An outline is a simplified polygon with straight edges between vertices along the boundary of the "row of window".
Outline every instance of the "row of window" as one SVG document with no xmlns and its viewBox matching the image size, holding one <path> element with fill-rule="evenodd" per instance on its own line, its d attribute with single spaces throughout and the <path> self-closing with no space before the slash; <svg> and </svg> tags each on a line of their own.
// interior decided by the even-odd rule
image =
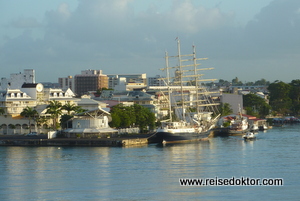
<svg viewBox="0 0 300 201">
<path fill-rule="evenodd" d="M 61 93 L 50 93 L 50 97 L 71 97 L 70 94 L 66 93 L 59 92 Z"/>
<path fill-rule="evenodd" d="M 6 94 L 4 93 L 0 93 L 0 97 L 5 97 L 5 96 L 13 98 L 15 97 L 19 98 L 24 97 L 25 98 L 30 97 L 25 93 L 10 93 Z"/>
</svg>

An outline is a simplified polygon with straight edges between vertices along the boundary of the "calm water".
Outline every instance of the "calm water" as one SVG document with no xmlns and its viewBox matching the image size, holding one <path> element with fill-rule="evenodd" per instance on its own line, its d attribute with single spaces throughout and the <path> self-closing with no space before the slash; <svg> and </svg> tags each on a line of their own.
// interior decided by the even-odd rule
<svg viewBox="0 0 300 201">
<path fill-rule="evenodd" d="M 300 125 L 295 125 L 282 128 L 274 128 L 264 133 L 260 132 L 255 141 L 246 142 L 239 136 L 213 138 L 208 142 L 167 146 L 160 146 L 152 145 L 135 148 L 116 148 L 88 147 L 84 148 L 32 147 L 0 147 L 0 200 L 188 200 L 295 200 L 300 200 L 300 196 L 298 192 L 300 185 Z M 284 186 L 219 186 L 185 187 L 179 185 L 179 178 L 212 178 L 217 177 L 222 178 L 240 177 L 263 178 L 284 178 Z"/>
</svg>

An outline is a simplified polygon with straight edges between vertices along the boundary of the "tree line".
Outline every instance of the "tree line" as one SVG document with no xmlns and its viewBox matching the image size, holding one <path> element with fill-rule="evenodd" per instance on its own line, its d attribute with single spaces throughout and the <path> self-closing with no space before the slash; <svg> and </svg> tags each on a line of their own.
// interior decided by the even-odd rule
<svg viewBox="0 0 300 201">
<path fill-rule="evenodd" d="M 112 121 L 108 124 L 112 127 L 116 128 L 120 128 L 139 127 L 142 133 L 143 132 L 154 129 L 156 119 L 154 114 L 147 108 L 137 104 L 130 106 L 126 107 L 121 104 L 112 107 L 111 111 Z M 71 125 L 68 125 L 70 119 L 72 119 L 76 113 L 80 113 L 86 111 L 79 106 L 72 104 L 68 103 L 64 105 L 60 102 L 55 100 L 50 102 L 46 109 L 45 114 L 49 114 L 52 121 L 52 129 L 56 131 L 59 127 L 63 128 L 67 128 Z M 37 123 L 37 126 L 40 126 L 44 124 L 48 121 L 48 117 L 40 116 L 35 108 L 27 106 L 20 114 L 22 116 L 28 119 L 29 123 L 29 132 L 31 132 L 31 122 L 33 121 Z M 4 114 L 5 112 L 3 108 L 0 108 L 0 113 Z M 62 114 L 64 109 L 68 113 Z"/>
<path fill-rule="evenodd" d="M 248 94 L 243 96 L 244 107 L 249 115 L 257 116 L 262 118 L 270 114 L 275 115 L 273 116 L 280 115 L 285 115 L 298 116 L 300 113 L 300 80 L 299 79 L 295 80 L 292 80 L 289 84 L 278 80 L 268 85 L 267 89 L 269 93 L 267 97 L 269 103 L 267 103 L 265 99 L 259 97 L 254 94 Z"/>
<path fill-rule="evenodd" d="M 122 128 L 139 127 L 140 131 L 143 132 L 154 129 L 156 119 L 154 113 L 150 111 L 151 110 L 143 106 L 136 104 L 129 106 L 124 106 L 121 104 L 119 104 L 112 107 L 110 113 L 111 113 L 112 121 L 108 124 L 112 127 L 117 128 Z"/>
<path fill-rule="evenodd" d="M 237 77 L 236 77 L 230 81 L 225 80 L 223 79 L 219 79 L 218 82 L 212 82 L 204 84 L 204 85 L 209 86 L 267 86 L 271 84 L 271 82 L 263 78 L 259 80 L 253 82 L 251 81 L 247 82 L 243 82 Z"/>
</svg>

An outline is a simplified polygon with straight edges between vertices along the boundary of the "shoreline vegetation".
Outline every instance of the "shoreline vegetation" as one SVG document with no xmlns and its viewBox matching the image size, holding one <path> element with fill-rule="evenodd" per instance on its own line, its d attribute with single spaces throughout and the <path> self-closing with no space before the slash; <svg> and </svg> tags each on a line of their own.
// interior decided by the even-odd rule
<svg viewBox="0 0 300 201">
<path fill-rule="evenodd" d="M 222 87 L 229 88 L 229 87 L 251 85 L 249 84 L 264 86 L 266 90 L 264 92 L 265 98 L 261 98 L 255 94 L 255 91 L 249 91 L 249 94 L 243 95 L 244 109 L 247 115 L 251 115 L 260 118 L 265 119 L 273 116 L 277 123 L 282 124 L 286 121 L 285 116 L 294 117 L 298 117 L 300 113 L 300 79 L 293 80 L 289 83 L 276 80 L 275 82 L 271 83 L 263 79 L 255 82 L 251 82 L 244 84 L 236 78 L 230 82 L 220 79 L 218 83 L 214 83 L 220 88 Z M 150 112 L 147 108 L 136 104 L 127 108 L 121 104 L 111 107 L 111 113 L 112 121 L 108 124 L 113 128 L 117 129 L 135 127 L 140 128 L 140 133 L 130 134 L 129 133 L 121 135 L 123 137 L 129 137 L 133 135 L 144 133 L 150 133 L 158 127 L 162 119 L 155 119 L 154 113 Z M 74 116 L 76 112 L 81 112 L 85 110 L 75 105 L 59 105 L 57 101 L 51 101 L 47 108 L 47 113 L 51 115 L 50 120 L 53 120 L 52 130 L 64 129 L 70 119 Z M 21 117 L 28 119 L 30 125 L 34 121 L 38 126 L 44 122 L 45 120 L 38 116 L 34 108 L 26 107 L 21 114 Z M 231 111 L 229 106 L 227 104 L 226 108 L 219 108 L 222 112 L 222 116 L 228 115 Z M 0 108 L 0 115 L 5 115 L 3 108 Z M 62 110 L 66 110 L 68 114 L 62 114 Z M 213 83 L 208 83 L 207 86 L 213 86 Z M 272 120 L 268 120 L 269 123 L 272 123 Z M 8 129 L 14 129 L 13 126 Z"/>
</svg>

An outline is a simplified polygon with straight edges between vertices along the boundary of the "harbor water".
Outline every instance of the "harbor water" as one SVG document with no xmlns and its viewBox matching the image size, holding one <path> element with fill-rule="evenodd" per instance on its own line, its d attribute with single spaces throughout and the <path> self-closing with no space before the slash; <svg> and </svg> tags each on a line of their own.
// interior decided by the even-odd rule
<svg viewBox="0 0 300 201">
<path fill-rule="evenodd" d="M 300 185 L 299 177 L 300 173 L 300 124 L 275 127 L 265 132 L 259 132 L 255 141 L 244 141 L 241 136 L 215 137 L 208 140 L 195 143 L 160 146 L 152 144 L 138 147 L 0 147 L 0 200 L 117 200 L 299 200 L 300 196 L 298 192 Z M 275 186 L 255 185 L 231 185 L 181 186 L 179 180 L 186 178 L 198 179 L 216 178 L 231 178 L 272 179 L 281 178 L 284 184 Z"/>
</svg>

